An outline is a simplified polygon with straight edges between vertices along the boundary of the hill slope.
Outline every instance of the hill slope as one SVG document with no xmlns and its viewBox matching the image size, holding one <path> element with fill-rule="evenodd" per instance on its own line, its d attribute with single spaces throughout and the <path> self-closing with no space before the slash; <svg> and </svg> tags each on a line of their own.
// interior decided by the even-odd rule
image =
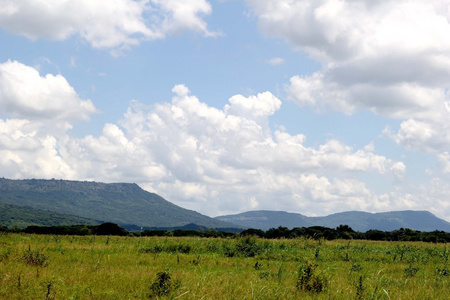
<svg viewBox="0 0 450 300">
<path fill-rule="evenodd" d="M 102 222 L 75 216 L 55 213 L 31 208 L 21 207 L 15 205 L 0 203 L 0 224 L 9 228 L 17 227 L 20 228 L 24 228 L 28 226 L 53 226 L 76 225 L 100 225 Z"/>
<path fill-rule="evenodd" d="M 375 229 L 385 231 L 390 231 L 401 228 L 408 228 L 416 230 L 430 232 L 428 231 L 440 230 L 450 232 L 450 223 L 444 220 L 438 218 L 429 212 L 423 211 L 403 211 L 379 213 L 370 213 L 357 211 L 338 213 L 323 217 L 308 217 L 300 214 L 276 211 L 252 211 L 239 214 L 222 216 L 216 217 L 216 219 L 236 224 L 247 227 L 265 230 L 281 226 L 290 228 L 297 227 L 323 226 L 331 228 L 334 228 L 340 225 L 347 225 L 357 231 L 364 232 L 371 229 Z"/>
<path fill-rule="evenodd" d="M 8 204 L 75 216 L 90 219 L 117 223 L 121 225 L 132 224 L 144 227 L 175 227 L 193 223 L 210 228 L 227 228 L 236 226 L 200 214 L 194 211 L 184 209 L 169 202 L 156 194 L 145 191 L 136 184 L 124 183 L 116 183 L 108 184 L 102 183 L 59 180 L 20 180 L 0 179 L 0 203 Z"/>
</svg>

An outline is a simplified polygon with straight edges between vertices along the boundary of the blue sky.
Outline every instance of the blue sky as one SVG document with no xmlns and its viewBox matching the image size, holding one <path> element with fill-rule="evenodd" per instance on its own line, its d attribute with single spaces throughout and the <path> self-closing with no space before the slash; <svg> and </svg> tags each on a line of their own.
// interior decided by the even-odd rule
<svg viewBox="0 0 450 300">
<path fill-rule="evenodd" d="M 46 4 L 29 0 L 6 0 L 0 12 L 0 176 L 11 178 L 50 178 L 112 182 L 135 182 L 145 189 L 154 192 L 179 205 L 212 216 L 258 209 L 284 210 L 312 216 L 351 210 L 376 212 L 398 210 L 427 210 L 450 221 L 450 152 L 450 99 L 448 93 L 450 74 L 450 5 L 445 1 L 368 1 L 256 0 L 188 1 L 176 0 L 52 1 Z"/>
</svg>

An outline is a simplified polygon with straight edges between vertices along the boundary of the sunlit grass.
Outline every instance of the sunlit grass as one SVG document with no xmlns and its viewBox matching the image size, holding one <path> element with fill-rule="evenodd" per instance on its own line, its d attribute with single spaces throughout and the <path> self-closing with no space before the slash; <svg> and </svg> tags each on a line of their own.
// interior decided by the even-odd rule
<svg viewBox="0 0 450 300">
<path fill-rule="evenodd" d="M 14 234 L 0 235 L 0 298 L 9 299 L 146 299 L 152 295 L 151 287 L 160 272 L 168 272 L 173 283 L 169 292 L 158 297 L 185 299 L 413 299 L 449 299 L 450 292 L 447 245 L 415 242 L 382 242 L 338 240 L 331 241 L 303 239 L 289 240 L 180 238 L 172 237 L 56 236 Z M 320 288 L 301 288 L 299 282 L 301 267 L 312 266 L 314 274 L 324 286 Z M 31 254 L 38 260 L 29 259 Z"/>
</svg>

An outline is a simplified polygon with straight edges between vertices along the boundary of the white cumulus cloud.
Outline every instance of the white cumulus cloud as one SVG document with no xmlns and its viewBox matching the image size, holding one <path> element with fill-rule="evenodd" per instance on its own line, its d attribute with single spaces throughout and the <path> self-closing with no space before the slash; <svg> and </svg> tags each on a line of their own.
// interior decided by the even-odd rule
<svg viewBox="0 0 450 300">
<path fill-rule="evenodd" d="M 151 2 L 160 9 L 163 20 L 160 26 L 162 31 L 166 33 L 179 33 L 186 30 L 198 31 L 208 36 L 216 36 L 218 33 L 209 31 L 207 27 L 207 23 L 199 16 L 204 15 L 209 15 L 212 11 L 211 5 L 205 0 L 192 0 L 188 1 L 178 0 L 152 0 Z"/>
<path fill-rule="evenodd" d="M 153 0 L 69 0 L 38 1 L 30 0 L 3 0 L 0 9 L 0 27 L 13 33 L 25 36 L 31 39 L 43 39 L 64 40 L 72 36 L 77 35 L 88 42 L 92 47 L 109 49 L 113 48 L 122 49 L 138 44 L 143 40 L 163 38 L 167 35 L 185 30 L 190 30 L 199 32 L 209 36 L 216 35 L 208 30 L 206 22 L 202 19 L 202 15 L 211 14 L 211 5 L 205 0 L 186 1 L 182 0 L 169 0 L 165 1 Z"/>
<path fill-rule="evenodd" d="M 0 165 L 4 176 L 12 178 L 23 178 L 38 177 L 50 178 L 54 177 L 65 178 L 72 178 L 76 175 L 69 163 L 65 161 L 60 154 L 60 138 L 65 136 L 68 129 L 72 128 L 74 121 L 88 120 L 90 115 L 97 111 L 92 102 L 81 98 L 62 75 L 56 75 L 48 74 L 42 77 L 37 70 L 16 61 L 8 61 L 0 65 Z"/>
<path fill-rule="evenodd" d="M 75 174 L 69 164 L 65 162 L 59 154 L 58 147 L 59 149 L 58 140 L 55 136 L 48 134 L 41 124 L 23 119 L 12 119 L 4 120 L 0 119 L 0 166 L 3 176 L 10 178 L 73 178 Z"/>
<path fill-rule="evenodd" d="M 100 137 L 88 136 L 82 139 L 69 138 L 61 146 L 62 156 L 81 178 L 99 178 L 110 182 L 125 178 L 142 184 L 180 204 L 189 203 L 190 207 L 208 213 L 230 210 L 243 210 L 276 205 L 280 209 L 290 210 L 317 205 L 327 211 L 340 205 L 361 209 L 376 204 L 363 202 L 365 198 L 377 199 L 376 195 L 355 177 L 360 173 L 375 173 L 381 176 L 401 177 L 405 170 L 403 164 L 365 150 L 355 150 L 336 140 L 331 140 L 315 148 L 304 146 L 305 135 L 292 135 L 283 131 L 272 131 L 268 125 L 270 116 L 280 109 L 281 101 L 269 92 L 247 97 L 237 95 L 230 98 L 229 103 L 222 109 L 210 107 L 191 94 L 185 85 L 176 85 L 173 89 L 174 95 L 171 103 L 160 103 L 148 109 L 135 101 L 119 124 L 106 124 Z M 335 204 L 336 198 L 340 204 Z"/>
<path fill-rule="evenodd" d="M 65 120 L 69 121 L 82 119 L 87 120 L 91 114 L 96 112 L 95 107 L 91 101 L 81 99 L 63 76 L 48 74 L 42 77 L 37 70 L 32 67 L 28 66 L 16 61 L 8 61 L 0 65 L 0 106 L 2 114 L 23 118 L 55 120 Z"/>
</svg>

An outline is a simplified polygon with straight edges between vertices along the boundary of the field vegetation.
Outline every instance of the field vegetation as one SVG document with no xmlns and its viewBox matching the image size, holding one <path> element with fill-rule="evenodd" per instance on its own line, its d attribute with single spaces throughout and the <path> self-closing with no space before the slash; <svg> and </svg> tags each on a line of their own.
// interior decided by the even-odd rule
<svg viewBox="0 0 450 300">
<path fill-rule="evenodd" d="M 303 238 L 281 239 L 266 239 L 249 236 L 243 237 L 214 238 L 159 236 L 109 236 L 89 235 L 83 236 L 27 234 L 23 233 L 1 233 L 0 238 L 0 298 L 5 299 L 238 299 L 448 299 L 450 292 L 450 273 L 448 262 L 450 249 L 443 243 L 352 240 L 331 240 Z"/>
</svg>

